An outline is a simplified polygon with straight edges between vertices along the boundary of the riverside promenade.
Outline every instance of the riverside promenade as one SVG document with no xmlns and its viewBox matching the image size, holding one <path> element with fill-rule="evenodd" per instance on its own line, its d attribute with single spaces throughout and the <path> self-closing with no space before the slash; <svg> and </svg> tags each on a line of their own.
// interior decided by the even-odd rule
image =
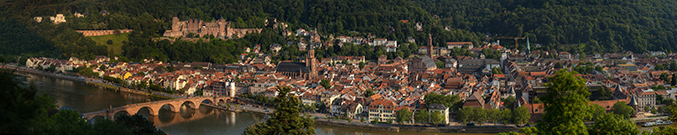
<svg viewBox="0 0 677 135">
<path fill-rule="evenodd" d="M 143 95 L 152 95 L 167 98 L 184 98 L 187 96 L 176 95 L 162 92 L 154 91 L 149 92 L 141 90 L 131 89 L 123 87 L 113 84 L 106 83 L 104 80 L 96 78 L 88 78 L 58 74 L 50 73 L 37 70 L 24 67 L 19 67 L 12 65 L 0 65 L 0 69 L 7 69 L 11 70 L 16 71 L 17 74 L 28 74 L 44 76 L 57 78 L 67 80 L 84 83 L 101 87 L 116 91 L 134 94 Z"/>
</svg>

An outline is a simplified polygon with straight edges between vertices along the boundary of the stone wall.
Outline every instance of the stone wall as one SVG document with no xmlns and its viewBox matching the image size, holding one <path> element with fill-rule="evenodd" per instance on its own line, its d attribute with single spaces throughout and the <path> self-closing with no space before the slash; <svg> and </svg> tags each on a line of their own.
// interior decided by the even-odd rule
<svg viewBox="0 0 677 135">
<path fill-rule="evenodd" d="M 82 33 L 85 37 L 92 36 L 97 36 L 110 35 L 114 34 L 115 30 L 77 30 L 77 32 Z M 122 33 L 127 33 L 133 31 L 130 29 L 122 29 L 124 30 L 119 30 L 121 34 Z"/>
</svg>

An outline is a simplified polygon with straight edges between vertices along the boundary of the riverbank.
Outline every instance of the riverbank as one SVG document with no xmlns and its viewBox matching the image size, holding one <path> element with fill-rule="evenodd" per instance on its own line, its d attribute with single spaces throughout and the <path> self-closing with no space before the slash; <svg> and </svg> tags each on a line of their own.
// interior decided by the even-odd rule
<svg viewBox="0 0 677 135">
<path fill-rule="evenodd" d="M 45 72 L 27 68 L 2 65 L 0 65 L 0 68 L 12 70 L 17 72 L 17 74 L 22 74 L 20 73 L 27 74 L 36 75 L 50 77 L 78 82 L 88 84 L 86 85 L 91 85 L 111 90 L 118 92 L 122 92 L 139 95 L 151 96 L 161 98 L 163 99 L 182 98 L 186 96 L 181 96 L 152 91 L 150 93 L 145 91 L 125 88 L 124 87 L 116 86 L 104 83 L 103 80 L 92 78 L 85 78 L 58 74 L 50 73 Z"/>
<path fill-rule="evenodd" d="M 341 119 L 327 119 L 327 114 L 319 113 L 303 113 L 301 117 L 309 116 L 315 120 L 315 124 L 335 127 L 348 128 L 362 130 L 393 132 L 415 132 L 438 133 L 493 133 L 508 132 L 512 131 L 519 132 L 519 128 L 512 126 L 475 126 L 471 127 L 463 126 L 430 126 L 412 125 L 380 124 L 374 124 L 358 121 L 360 120 L 354 120 L 350 121 Z M 227 105 L 212 105 L 204 104 L 217 109 L 229 111 L 254 113 L 267 115 L 273 112 L 275 108 L 270 108 L 253 104 L 239 104 L 243 102 L 241 101 L 235 105 L 231 104 L 229 108 Z"/>
</svg>

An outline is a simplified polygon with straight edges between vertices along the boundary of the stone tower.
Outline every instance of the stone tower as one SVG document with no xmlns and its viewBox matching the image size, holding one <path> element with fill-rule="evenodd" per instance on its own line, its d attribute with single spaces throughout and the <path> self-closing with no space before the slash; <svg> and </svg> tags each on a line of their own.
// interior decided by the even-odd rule
<svg viewBox="0 0 677 135">
<path fill-rule="evenodd" d="M 429 54 L 427 55 L 431 58 L 433 58 L 433 50 L 434 52 L 433 48 L 432 39 L 430 32 L 429 34 L 428 37 L 428 41 L 429 47 L 428 52 Z"/>
<path fill-rule="evenodd" d="M 317 64 L 318 64 L 317 60 L 314 56 L 314 51 L 313 49 L 309 49 L 308 52 L 306 59 L 306 67 L 307 67 L 309 71 L 307 79 L 310 80 L 311 80 L 317 77 Z"/>
</svg>

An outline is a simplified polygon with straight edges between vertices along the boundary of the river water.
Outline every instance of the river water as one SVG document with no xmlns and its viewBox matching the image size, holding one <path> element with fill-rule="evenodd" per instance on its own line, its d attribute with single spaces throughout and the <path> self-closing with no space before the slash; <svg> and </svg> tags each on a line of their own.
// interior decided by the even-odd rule
<svg viewBox="0 0 677 135">
<path fill-rule="evenodd" d="M 186 108 L 186 106 L 181 106 L 179 112 L 176 113 L 162 108 L 157 116 L 151 116 L 147 109 L 142 109 L 138 113 L 153 121 L 158 128 L 169 134 L 176 135 L 206 135 L 210 134 L 237 135 L 241 134 L 247 127 L 263 120 L 263 116 L 249 113 L 237 113 L 219 110 L 203 106 L 196 110 Z M 125 93 L 121 93 L 73 81 L 34 75 L 28 75 L 27 80 L 35 86 L 40 94 L 47 93 L 55 99 L 59 107 L 70 107 L 82 113 L 102 110 L 106 108 L 123 106 L 129 104 L 153 101 L 153 99 L 148 96 L 137 95 Z M 394 133 L 378 131 L 359 130 L 348 128 L 343 128 L 320 125 L 316 125 L 316 134 L 321 135 L 401 135 L 408 134 L 427 135 L 448 134 L 450 133 L 408 133 L 406 132 Z M 454 134 L 457 135 L 465 135 L 463 134 Z M 471 135 L 478 135 L 474 133 Z"/>
</svg>

